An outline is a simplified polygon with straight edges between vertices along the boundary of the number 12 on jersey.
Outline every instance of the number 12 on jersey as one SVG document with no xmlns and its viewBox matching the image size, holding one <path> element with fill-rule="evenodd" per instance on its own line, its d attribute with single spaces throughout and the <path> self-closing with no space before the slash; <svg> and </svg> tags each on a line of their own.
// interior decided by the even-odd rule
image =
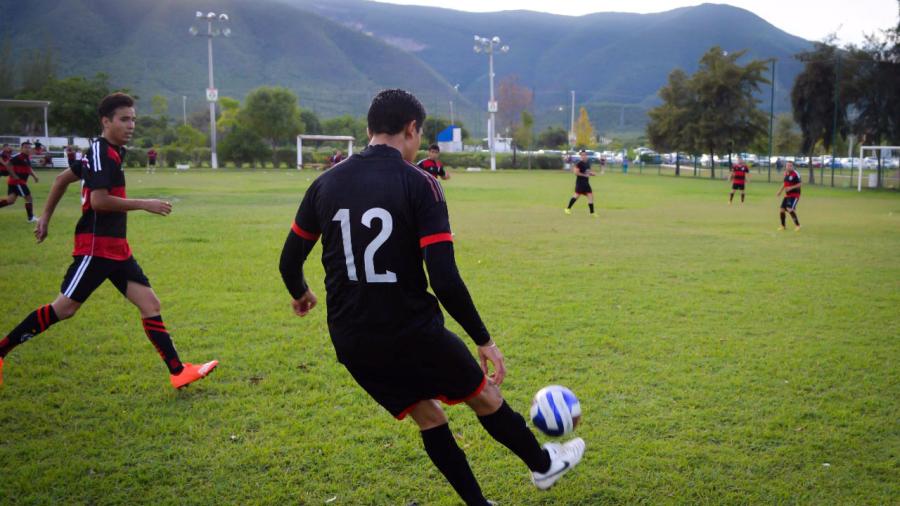
<svg viewBox="0 0 900 506">
<path fill-rule="evenodd" d="M 368 210 L 362 215 L 361 224 L 368 228 L 372 228 L 373 219 L 380 219 L 382 227 L 380 233 L 368 244 L 364 252 L 365 281 L 369 283 L 397 283 L 396 273 L 387 270 L 383 273 L 375 273 L 374 258 L 376 252 L 388 239 L 393 229 L 393 222 L 391 214 L 385 209 L 376 207 Z M 350 215 L 349 209 L 343 208 L 336 212 L 332 220 L 340 223 L 344 253 L 346 262 L 348 278 L 352 281 L 358 281 L 355 261 L 353 253 L 351 236 Z"/>
</svg>

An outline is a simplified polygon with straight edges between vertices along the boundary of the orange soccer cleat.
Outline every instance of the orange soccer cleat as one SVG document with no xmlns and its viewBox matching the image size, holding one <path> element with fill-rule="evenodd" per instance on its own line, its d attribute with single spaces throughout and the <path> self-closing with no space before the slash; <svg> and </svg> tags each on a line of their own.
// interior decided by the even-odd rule
<svg viewBox="0 0 900 506">
<path fill-rule="evenodd" d="M 173 388 L 180 389 L 194 382 L 207 376 L 219 365 L 217 359 L 200 365 L 196 365 L 188 363 L 183 363 L 183 369 L 180 373 L 171 375 L 170 379 Z"/>
</svg>

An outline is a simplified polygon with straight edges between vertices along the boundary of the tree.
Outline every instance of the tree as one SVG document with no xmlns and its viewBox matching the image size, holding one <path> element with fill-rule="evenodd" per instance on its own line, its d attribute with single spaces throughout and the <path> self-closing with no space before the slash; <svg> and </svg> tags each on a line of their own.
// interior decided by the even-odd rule
<svg viewBox="0 0 900 506">
<path fill-rule="evenodd" d="M 591 123 L 585 108 L 581 107 L 578 119 L 576 120 L 575 127 L 576 146 L 580 148 L 591 148 L 596 146 L 595 133 L 594 127 Z"/>
<path fill-rule="evenodd" d="M 71 77 L 60 80 L 52 79 L 46 82 L 39 90 L 27 91 L 19 94 L 17 98 L 49 100 L 51 105 L 48 112 L 48 120 L 56 134 L 71 134 L 87 137 L 98 135 L 100 128 L 100 123 L 97 114 L 97 104 L 106 96 L 111 93 L 105 74 L 98 73 L 91 80 L 83 77 Z"/>
<path fill-rule="evenodd" d="M 804 62 L 804 68 L 797 77 L 791 92 L 793 116 L 801 131 L 801 151 L 811 158 L 815 147 L 820 141 L 826 149 L 830 148 L 834 135 L 835 95 L 839 77 L 837 70 L 837 48 L 829 42 L 816 42 L 813 50 L 798 54 L 796 58 Z M 837 111 L 837 127 L 841 136 L 846 137 L 848 130 L 846 107 L 846 101 L 840 99 Z M 815 178 L 813 164 L 809 162 L 809 184 L 815 183 Z M 846 83 L 843 87 L 847 91 Z"/>
<path fill-rule="evenodd" d="M 320 120 L 314 111 L 305 109 L 301 109 L 300 114 L 300 118 L 306 128 L 304 133 L 311 134 L 323 134 L 322 127 Z"/>
<path fill-rule="evenodd" d="M 242 125 L 255 132 L 271 146 L 273 159 L 273 163 L 277 164 L 277 144 L 293 140 L 303 130 L 297 96 L 287 88 L 262 86 L 251 91 L 247 96 L 244 104 L 239 113 L 239 120 Z"/>
<path fill-rule="evenodd" d="M 558 126 L 554 127 L 548 127 L 536 137 L 536 146 L 545 149 L 559 149 L 568 144 L 568 132 L 563 128 Z"/>
<path fill-rule="evenodd" d="M 687 151 L 693 154 L 697 153 L 696 135 L 695 128 L 697 113 L 697 101 L 688 76 L 682 69 L 675 69 L 669 75 L 667 84 L 657 92 L 664 103 L 659 106 L 650 110 L 648 114 L 650 121 L 647 126 L 647 134 L 650 144 L 658 151 Z M 676 156 L 676 175 L 680 175 L 680 157 Z"/>
<path fill-rule="evenodd" d="M 791 154 L 798 153 L 801 148 L 802 138 L 790 114 L 779 114 L 775 121 L 773 146 L 776 153 L 781 154 Z"/>
<path fill-rule="evenodd" d="M 154 95 L 151 99 L 151 109 L 153 114 L 159 117 L 167 117 L 169 110 L 169 106 L 168 99 L 161 95 Z"/>
<path fill-rule="evenodd" d="M 366 145 L 368 141 L 367 128 L 367 123 L 364 119 L 355 118 L 350 115 L 343 115 L 322 121 L 322 130 L 325 135 L 346 135 L 353 136 L 358 144 Z"/>
<path fill-rule="evenodd" d="M 218 104 L 220 112 L 218 113 L 217 122 L 217 129 L 226 132 L 234 129 L 239 125 L 240 102 L 236 99 L 224 96 L 219 98 Z"/>
<path fill-rule="evenodd" d="M 534 117 L 528 112 L 523 110 L 521 113 L 521 120 L 519 125 L 516 129 L 513 136 L 514 142 L 514 146 L 517 148 L 528 149 L 532 148 L 533 140 Z M 529 170 L 531 167 L 531 155 L 528 158 Z"/>
<path fill-rule="evenodd" d="M 497 114 L 497 132 L 509 131 L 510 132 L 514 131 L 521 116 L 521 112 L 527 110 L 531 107 L 533 100 L 533 93 L 530 89 L 519 85 L 519 76 L 514 75 L 503 78 L 498 85 L 497 94 L 498 109 Z"/>
<path fill-rule="evenodd" d="M 699 70 L 691 77 L 691 87 L 696 97 L 696 116 L 693 134 L 695 146 L 708 149 L 712 161 L 716 152 L 725 148 L 730 156 L 732 152 L 745 150 L 761 135 L 767 134 L 769 117 L 757 108 L 760 100 L 754 97 L 760 92 L 760 84 L 769 82 L 764 76 L 768 63 L 763 60 L 753 60 L 743 67 L 736 63 L 747 51 L 724 52 L 719 46 L 714 46 L 701 57 Z M 715 178 L 715 163 L 711 164 L 711 177 Z"/>
<path fill-rule="evenodd" d="M 269 150 L 262 138 L 253 131 L 239 125 L 237 125 L 226 133 L 220 146 L 223 159 L 234 162 L 239 166 L 243 163 L 254 163 L 261 162 L 266 156 Z"/>
</svg>

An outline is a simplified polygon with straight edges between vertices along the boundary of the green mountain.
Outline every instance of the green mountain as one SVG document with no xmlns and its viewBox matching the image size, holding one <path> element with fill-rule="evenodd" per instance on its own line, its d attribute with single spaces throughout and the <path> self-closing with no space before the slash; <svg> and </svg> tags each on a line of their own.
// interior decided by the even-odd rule
<svg viewBox="0 0 900 506">
<path fill-rule="evenodd" d="M 643 128 L 646 109 L 657 103 L 656 93 L 674 67 L 694 72 L 701 54 L 715 44 L 729 51 L 748 49 L 747 58 L 777 58 L 776 111 L 790 110 L 789 90 L 802 65 L 791 56 L 810 47 L 810 42 L 783 32 L 748 11 L 726 5 L 706 4 L 653 14 L 603 13 L 574 17 L 522 11 L 471 13 L 438 8 L 406 6 L 358 0 L 0 0 L 0 9 L 16 55 L 23 59 L 30 49 L 52 48 L 62 75 L 90 75 L 103 70 L 117 86 L 128 87 L 145 98 L 158 94 L 168 97 L 174 111 L 185 95 L 191 110 L 202 108 L 207 80 L 206 37 L 192 37 L 188 32 L 196 11 L 228 12 L 233 36 L 214 38 L 215 76 L 220 95 L 241 98 L 258 85 L 283 85 L 297 92 L 301 105 L 326 116 L 348 113 L 361 116 L 373 93 L 385 87 L 404 87 L 416 93 L 432 113 L 448 116 L 450 103 L 476 134 L 483 128 L 488 90 L 486 57 L 472 51 L 473 35 L 500 36 L 512 50 L 495 58 L 496 80 L 513 75 L 534 92 L 538 129 L 550 123 L 567 124 L 571 90 L 575 90 L 577 106 L 586 106 L 600 131 Z"/>
</svg>

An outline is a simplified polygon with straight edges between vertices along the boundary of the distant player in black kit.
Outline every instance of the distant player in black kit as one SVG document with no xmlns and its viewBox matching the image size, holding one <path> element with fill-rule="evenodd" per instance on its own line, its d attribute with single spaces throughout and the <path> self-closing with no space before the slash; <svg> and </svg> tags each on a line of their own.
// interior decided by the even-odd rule
<svg viewBox="0 0 900 506">
<path fill-rule="evenodd" d="M 594 208 L 594 202 L 592 190 L 588 177 L 596 176 L 596 173 L 590 169 L 590 163 L 586 151 L 580 150 L 580 160 L 573 166 L 572 171 L 576 176 L 575 190 L 567 208 L 563 211 L 567 214 L 571 214 L 571 209 L 574 204 L 581 195 L 585 195 L 588 200 L 590 215 L 597 218 Z"/>
<path fill-rule="evenodd" d="M 450 175 L 445 171 L 443 163 L 439 160 L 440 152 L 440 148 L 438 144 L 431 144 L 428 150 L 428 154 L 426 158 L 418 162 L 417 166 L 432 175 L 433 177 L 445 180 L 450 179 Z"/>
<path fill-rule="evenodd" d="M 25 201 L 25 208 L 28 221 L 33 222 L 37 221 L 33 213 L 33 201 L 30 190 L 27 184 L 28 177 L 33 177 L 36 183 L 40 181 L 31 166 L 31 144 L 29 141 L 21 142 L 21 149 L 19 153 L 11 157 L 8 164 L 9 168 L 9 174 L 7 180 L 7 195 L 6 199 L 0 201 L 0 208 L 13 205 L 19 196 L 23 197 Z"/>
<path fill-rule="evenodd" d="M 749 168 L 742 158 L 738 157 L 736 164 L 732 166 L 731 171 L 730 180 L 732 184 L 732 190 L 729 196 L 729 206 L 732 203 L 735 191 L 739 190 L 741 193 L 741 203 L 745 202 L 745 189 L 746 181 L 750 175 L 750 170 Z"/>
<path fill-rule="evenodd" d="M 796 213 L 796 209 L 800 199 L 802 182 L 799 173 L 793 167 L 793 162 L 788 161 L 785 166 L 783 185 L 775 195 L 780 196 L 784 191 L 785 195 L 781 203 L 780 214 L 781 225 L 778 230 L 785 231 L 785 214 L 789 212 L 795 225 L 795 231 L 799 231 L 801 227 Z"/>
<path fill-rule="evenodd" d="M 95 289 L 108 279 L 140 312 L 145 333 L 168 367 L 172 387 L 181 388 L 209 374 L 218 364 L 216 360 L 200 365 L 182 363 L 160 314 L 160 302 L 132 253 L 126 238 L 127 211 L 141 210 L 164 216 L 171 212 L 171 204 L 158 199 L 127 199 L 122 161 L 125 155 L 124 144 L 132 138 L 135 122 L 134 100 L 126 94 L 116 93 L 103 98 L 98 110 L 103 129 L 101 137 L 93 141 L 82 163 L 65 170 L 58 175 L 50 191 L 43 216 L 39 219 L 34 233 L 38 243 L 46 239 L 50 218 L 70 183 L 82 180 L 82 216 L 75 228 L 75 244 L 72 263 L 65 275 L 59 294 L 53 303 L 42 306 L 33 312 L 0 341 L 0 384 L 4 359 L 12 349 L 40 333 L 59 321 L 72 317 Z"/>
<path fill-rule="evenodd" d="M 582 459 L 585 443 L 578 437 L 564 444 L 548 443 L 542 449 L 520 415 L 505 402 L 498 388 L 506 373 L 502 354 L 485 327 L 456 268 L 446 203 L 440 183 L 411 163 L 420 143 L 425 111 L 420 102 L 406 90 L 384 90 L 374 98 L 368 112 L 369 146 L 314 181 L 304 196 L 283 249 L 280 270 L 296 314 L 304 317 L 318 302 L 303 278 L 303 264 L 318 238 L 322 237 L 329 332 L 339 360 L 363 389 L 398 420 L 408 415 L 418 424 L 427 454 L 467 505 L 489 505 L 448 425 L 448 418 L 437 400 L 450 404 L 465 402 L 476 414 L 486 431 L 526 463 L 538 488 L 547 489 Z M 445 328 L 438 300 L 477 344 L 480 367 L 461 340 Z M 429 279 L 437 299 L 427 292 Z M 488 378 L 488 363 L 493 364 L 494 373 Z"/>
</svg>

